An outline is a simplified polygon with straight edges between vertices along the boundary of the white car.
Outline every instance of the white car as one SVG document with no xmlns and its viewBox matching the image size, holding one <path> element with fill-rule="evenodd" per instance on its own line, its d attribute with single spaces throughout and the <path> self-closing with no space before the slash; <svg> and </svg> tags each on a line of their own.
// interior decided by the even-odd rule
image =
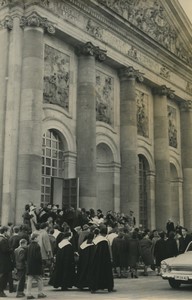
<svg viewBox="0 0 192 300">
<path fill-rule="evenodd" d="M 164 260 L 161 263 L 161 275 L 163 279 L 168 280 L 171 287 L 175 289 L 179 288 L 181 284 L 192 284 L 192 242 L 190 242 L 185 252 L 186 253 L 181 254 L 176 257 L 172 257 Z"/>
</svg>

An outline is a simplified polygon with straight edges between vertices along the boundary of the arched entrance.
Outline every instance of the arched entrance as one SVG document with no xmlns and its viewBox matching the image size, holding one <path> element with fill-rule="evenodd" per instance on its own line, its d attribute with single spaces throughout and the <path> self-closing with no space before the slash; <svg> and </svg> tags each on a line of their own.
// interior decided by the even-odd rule
<svg viewBox="0 0 192 300">
<path fill-rule="evenodd" d="M 169 217 L 174 221 L 175 225 L 177 222 L 180 222 L 179 203 L 179 186 L 178 175 L 177 170 L 174 164 L 172 163 L 170 163 L 170 167 L 171 181 L 171 208 L 172 215 Z"/>
<path fill-rule="evenodd" d="M 53 129 L 50 129 L 46 131 L 47 132 L 43 135 L 42 144 L 42 170 L 41 191 L 41 204 L 47 204 L 51 202 L 51 178 L 54 177 L 64 177 L 64 168 L 63 170 L 64 162 L 64 146 L 58 131 Z"/>
<path fill-rule="evenodd" d="M 143 155 L 138 155 L 139 159 L 139 222 L 145 229 L 149 227 L 149 217 L 148 213 L 149 209 L 148 204 L 148 177 L 149 167 L 148 163 L 146 159 Z"/>
<path fill-rule="evenodd" d="M 100 208 L 105 213 L 110 210 L 114 210 L 114 161 L 112 152 L 108 145 L 105 144 L 105 143 L 101 143 L 97 145 L 97 208 Z"/>
</svg>

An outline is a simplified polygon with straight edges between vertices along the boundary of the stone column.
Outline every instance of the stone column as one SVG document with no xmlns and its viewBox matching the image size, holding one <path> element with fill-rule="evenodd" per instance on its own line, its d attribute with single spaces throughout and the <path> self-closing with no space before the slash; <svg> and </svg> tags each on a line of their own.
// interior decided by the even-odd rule
<svg viewBox="0 0 192 300">
<path fill-rule="evenodd" d="M 10 34 L 9 44 L 8 59 L 7 93 L 6 105 L 5 120 L 5 128 L 4 151 L 4 157 L 3 180 L 3 192 L 2 196 L 3 210 L 3 215 L 2 220 L 3 224 L 7 224 L 9 220 L 10 221 L 15 222 L 15 210 L 16 188 L 17 165 L 18 145 L 19 117 L 20 111 L 20 104 L 21 82 L 21 74 L 23 34 L 22 30 L 20 27 L 20 16 L 23 11 L 17 8 L 12 15 L 13 19 L 13 28 Z"/>
<path fill-rule="evenodd" d="M 192 102 L 191 100 L 189 101 L 183 101 L 181 105 L 181 155 L 182 159 L 183 177 L 183 200 L 184 220 L 184 226 L 190 229 L 192 226 L 192 160 L 191 156 L 192 152 Z"/>
<path fill-rule="evenodd" d="M 10 36 L 9 30 L 11 30 L 13 26 L 13 21 L 11 17 L 10 16 L 6 16 L 5 18 L 0 21 L 0 54 L 0 92 L 0 145 L 0 224 L 2 224 L 2 210 L 3 212 L 2 203 L 2 199 L 3 177 L 3 172 L 4 152 L 4 148 L 5 128 L 5 123 L 6 103 L 7 91 L 8 69 L 8 64 L 9 42 L 9 34 Z"/>
<path fill-rule="evenodd" d="M 173 92 L 165 86 L 161 86 L 153 90 L 154 96 L 154 150 L 156 173 L 155 201 L 156 203 L 156 227 L 159 229 L 164 230 L 168 219 L 172 217 L 171 212 L 171 196 L 170 173 L 170 166 L 169 147 L 168 124 L 168 118 L 167 101 L 168 97 L 173 97 Z"/>
<path fill-rule="evenodd" d="M 43 88 L 44 62 L 43 58 L 44 46 L 44 32 L 45 28 L 49 33 L 54 33 L 54 28 L 51 23 L 34 12 L 27 17 L 22 17 L 20 25 L 24 28 L 23 47 L 22 81 L 21 92 L 20 128 L 19 135 L 19 147 L 18 162 L 17 185 L 16 214 L 16 220 L 17 222 L 21 221 L 21 217 L 25 204 L 31 201 L 35 204 L 40 205 L 41 183 L 41 166 L 42 144 L 42 114 L 43 92 Z"/>
<path fill-rule="evenodd" d="M 127 68 L 123 68 L 119 71 L 120 83 L 120 139 L 121 159 L 120 190 L 121 208 L 121 212 L 125 213 L 129 213 L 130 209 L 134 211 L 137 223 L 139 222 L 139 178 L 138 173 L 139 165 L 137 153 L 137 113 L 136 94 L 135 87 L 137 78 L 141 83 L 142 77 L 140 73 L 131 67 Z"/>
<path fill-rule="evenodd" d="M 80 207 L 91 208 L 97 209 L 97 187 L 96 164 L 96 102 L 95 87 L 96 81 L 95 64 L 95 60 L 103 61 L 106 56 L 105 52 L 98 48 L 100 47 L 96 47 L 91 43 L 89 42 L 76 48 L 76 53 L 79 57 L 78 74 L 77 108 L 77 127 L 76 131 L 77 137 L 77 175 L 79 178 L 79 191 Z"/>
</svg>

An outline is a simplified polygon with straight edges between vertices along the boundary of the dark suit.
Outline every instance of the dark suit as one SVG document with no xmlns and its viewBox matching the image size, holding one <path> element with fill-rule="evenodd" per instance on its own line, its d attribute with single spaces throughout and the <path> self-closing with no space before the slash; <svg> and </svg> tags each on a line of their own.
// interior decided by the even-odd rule
<svg viewBox="0 0 192 300">
<path fill-rule="evenodd" d="M 185 238 L 182 236 L 179 238 L 179 253 L 184 253 L 190 241 L 191 243 L 192 239 L 191 236 L 187 234 Z"/>
</svg>

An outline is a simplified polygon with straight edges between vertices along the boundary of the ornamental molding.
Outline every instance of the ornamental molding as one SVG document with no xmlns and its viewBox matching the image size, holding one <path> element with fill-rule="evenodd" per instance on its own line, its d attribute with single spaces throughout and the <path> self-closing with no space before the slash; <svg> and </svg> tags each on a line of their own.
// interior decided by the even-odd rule
<svg viewBox="0 0 192 300">
<path fill-rule="evenodd" d="M 160 86 L 153 88 L 153 94 L 156 95 L 162 96 L 166 96 L 170 99 L 174 99 L 174 91 L 170 88 L 169 88 L 164 85 L 163 85 L 161 86 Z"/>
<path fill-rule="evenodd" d="M 143 76 L 144 74 L 140 72 L 137 70 L 136 70 L 131 66 L 127 67 L 124 67 L 118 70 L 120 71 L 118 72 L 120 80 L 134 79 L 141 83 L 144 81 L 144 77 Z"/>
<path fill-rule="evenodd" d="M 186 90 L 187 92 L 191 94 L 192 94 L 192 83 L 188 82 L 187 81 Z"/>
<path fill-rule="evenodd" d="M 3 20 L 1 21 L 0 22 L 0 29 L 5 29 L 12 30 L 13 26 L 13 18 L 9 16 L 5 16 Z"/>
<path fill-rule="evenodd" d="M 177 28 L 170 23 L 170 18 L 159 0 L 147 0 L 149 1 L 139 0 L 134 1 L 132 0 L 121 0 L 117 1 L 105 0 L 97 0 L 97 2 L 110 9 L 118 15 L 119 15 L 137 28 L 145 33 L 149 36 L 154 40 L 173 53 L 183 61 L 191 66 L 192 66 L 192 53 L 189 53 L 189 51 L 184 45 L 182 41 L 179 36 Z"/>
<path fill-rule="evenodd" d="M 165 66 L 161 66 L 160 71 L 160 76 L 161 76 L 166 79 L 170 79 L 170 73 L 169 68 L 168 70 Z"/>
<path fill-rule="evenodd" d="M 45 18 L 39 15 L 38 13 L 34 12 L 28 16 L 25 16 L 21 17 L 20 21 L 20 25 L 22 28 L 29 27 L 38 27 L 42 28 L 48 32 L 48 33 L 53 34 L 55 33 L 55 28 L 54 23 L 51 22 L 46 19 L 48 18 Z"/>
<path fill-rule="evenodd" d="M 79 56 L 83 55 L 86 56 L 95 56 L 96 60 L 100 61 L 101 62 L 105 60 L 107 56 L 106 52 L 108 51 L 104 50 L 103 50 L 98 47 L 99 46 L 95 46 L 90 42 L 88 42 L 82 45 L 78 45 L 75 50 L 76 54 Z"/>
</svg>

